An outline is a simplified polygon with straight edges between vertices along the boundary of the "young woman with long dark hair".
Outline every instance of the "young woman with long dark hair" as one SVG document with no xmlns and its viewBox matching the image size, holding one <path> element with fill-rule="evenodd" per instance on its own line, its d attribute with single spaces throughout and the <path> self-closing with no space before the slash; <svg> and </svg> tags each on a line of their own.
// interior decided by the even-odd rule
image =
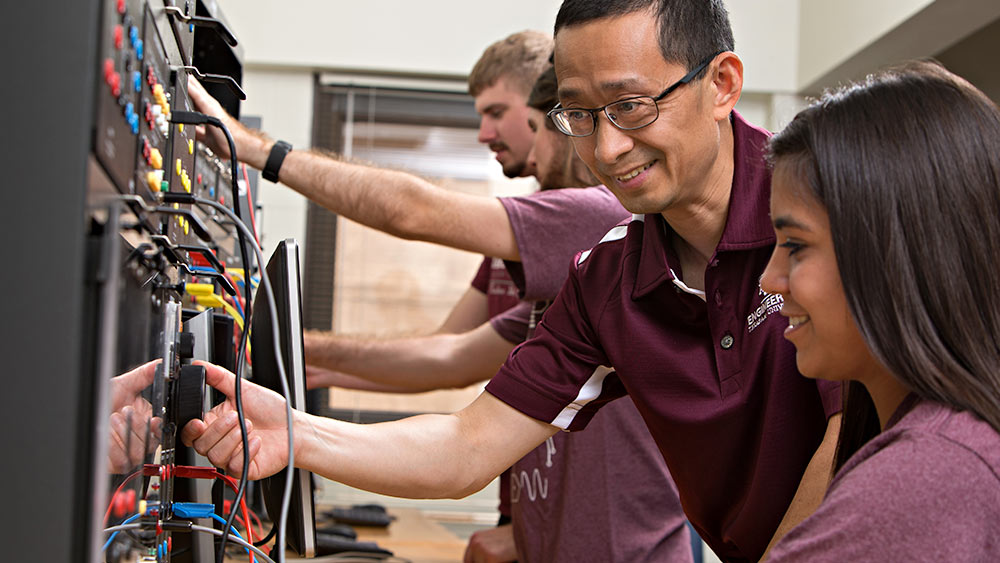
<svg viewBox="0 0 1000 563">
<path fill-rule="evenodd" d="M 1000 557 L 1000 245 L 1000 111 L 983 93 L 933 62 L 918 62 L 895 68 L 827 94 L 803 112 L 769 143 L 774 170 L 771 209 L 778 244 L 761 281 L 762 290 L 784 297 L 782 314 L 790 320 L 785 335 L 795 346 L 798 370 L 807 377 L 848 381 L 835 475 L 819 509 L 790 533 L 772 550 L 770 561 L 986 561 Z"/>
</svg>

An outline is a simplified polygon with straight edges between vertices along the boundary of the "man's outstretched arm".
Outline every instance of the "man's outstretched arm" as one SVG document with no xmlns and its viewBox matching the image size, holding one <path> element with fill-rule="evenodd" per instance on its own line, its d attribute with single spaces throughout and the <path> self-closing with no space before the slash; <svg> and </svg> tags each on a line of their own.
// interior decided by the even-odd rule
<svg viewBox="0 0 1000 563">
<path fill-rule="evenodd" d="M 479 490 L 496 476 L 554 433 L 558 428 L 524 415 L 488 393 L 484 393 L 469 406 L 453 415 L 422 415 L 388 423 L 357 425 L 295 411 L 293 418 L 295 465 L 347 485 L 383 494 L 411 498 L 460 498 Z M 205 420 L 193 420 L 184 428 L 183 439 L 215 465 L 237 473 L 241 472 L 243 455 L 233 399 L 235 378 L 230 372 L 216 366 L 206 365 L 206 382 L 230 398 L 205 415 Z M 248 382 L 243 382 L 243 403 L 250 433 L 250 479 L 258 479 L 275 473 L 287 464 L 287 439 L 284 399 L 277 394 Z"/>
<path fill-rule="evenodd" d="M 353 378 L 338 378 L 336 371 L 361 379 L 378 386 L 373 388 L 363 384 L 363 389 L 399 392 L 423 392 L 437 389 L 465 387 L 493 376 L 514 347 L 514 343 L 505 339 L 487 322 L 468 332 L 457 334 L 437 334 L 416 337 L 389 339 L 359 339 L 318 332 L 308 332 L 304 335 L 305 355 L 308 364 L 323 369 L 310 371 L 308 386 L 312 388 L 331 386 L 355 387 L 352 383 Z"/>
<path fill-rule="evenodd" d="M 521 259 L 513 231 L 502 204 L 495 198 L 448 191 L 407 172 L 388 170 L 342 160 L 310 150 L 293 150 L 284 159 L 279 174 L 281 182 L 333 212 L 370 227 L 405 239 L 426 241 L 514 261 Z M 208 94 L 194 78 L 189 80 L 189 94 L 197 110 L 220 119 L 232 133 L 240 160 L 257 169 L 263 169 L 274 142 L 263 135 L 250 130 L 228 115 L 218 102 Z M 225 137 L 213 127 L 199 127 L 199 138 L 220 155 L 228 157 L 229 151 Z"/>
<path fill-rule="evenodd" d="M 444 321 L 434 333 L 460 333 L 472 330 L 489 320 L 489 308 L 487 295 L 471 285 L 453 307 Z"/>
</svg>

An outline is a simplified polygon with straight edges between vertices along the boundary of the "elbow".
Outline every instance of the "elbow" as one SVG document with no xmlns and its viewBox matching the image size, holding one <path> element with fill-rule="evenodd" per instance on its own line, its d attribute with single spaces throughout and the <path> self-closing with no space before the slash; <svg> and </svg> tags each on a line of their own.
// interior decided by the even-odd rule
<svg viewBox="0 0 1000 563">
<path fill-rule="evenodd" d="M 418 214 L 410 210 L 399 210 L 389 218 L 383 229 L 386 233 L 401 239 L 414 241 L 426 241 L 426 227 Z"/>
<path fill-rule="evenodd" d="M 406 240 L 429 241 L 433 231 L 433 221 L 431 205 L 426 188 L 415 181 L 402 184 L 395 194 L 392 208 L 387 210 L 386 221 L 381 230 L 393 236 Z"/>
<path fill-rule="evenodd" d="M 437 498 L 457 500 L 467 497 L 485 488 L 496 476 L 492 475 L 475 476 L 468 474 L 462 475 L 456 475 L 454 479 L 442 484 L 443 486 L 438 492 Z"/>
<path fill-rule="evenodd" d="M 470 481 L 465 486 L 460 489 L 456 495 L 447 497 L 453 499 L 459 499 L 467 497 L 485 488 L 496 476 L 489 477 Z"/>
<path fill-rule="evenodd" d="M 473 459 L 468 459 L 464 462 L 452 465 L 444 471 L 439 471 L 431 478 L 425 480 L 417 486 L 422 492 L 421 496 L 425 498 L 452 499 L 454 500 L 461 499 L 480 491 L 488 485 L 499 473 L 486 467 L 483 463 L 478 463 Z"/>
</svg>

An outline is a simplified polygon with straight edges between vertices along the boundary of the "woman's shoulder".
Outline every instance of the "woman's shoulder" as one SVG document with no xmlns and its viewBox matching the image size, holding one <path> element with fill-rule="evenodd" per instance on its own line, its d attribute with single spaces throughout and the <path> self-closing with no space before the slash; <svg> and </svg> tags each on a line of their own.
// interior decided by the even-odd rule
<svg viewBox="0 0 1000 563">
<path fill-rule="evenodd" d="M 960 459 L 968 463 L 977 461 L 997 478 L 1000 474 L 1000 434 L 988 423 L 972 412 L 960 410 L 932 401 L 919 400 L 899 420 L 869 442 L 850 461 L 844 469 L 873 461 L 876 468 L 885 465 L 936 465 L 953 466 Z"/>
<path fill-rule="evenodd" d="M 860 449 L 834 478 L 822 503 L 815 513 L 788 534 L 775 550 L 776 560 L 841 561 L 885 556 L 889 560 L 981 560 L 981 555 L 1000 543 L 1000 480 L 996 456 L 1000 446 L 1000 435 L 977 416 L 938 405 L 921 402 L 895 424 Z"/>
</svg>

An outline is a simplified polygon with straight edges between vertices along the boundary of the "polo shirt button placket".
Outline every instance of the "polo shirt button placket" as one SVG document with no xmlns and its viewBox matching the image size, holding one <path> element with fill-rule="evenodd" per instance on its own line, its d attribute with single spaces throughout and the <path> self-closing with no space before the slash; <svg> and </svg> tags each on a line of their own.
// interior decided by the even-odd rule
<svg viewBox="0 0 1000 563">
<path fill-rule="evenodd" d="M 720 346 L 725 350 L 729 350 L 733 346 L 734 342 L 734 338 L 731 334 L 726 334 L 721 338 L 720 342 Z"/>
</svg>

